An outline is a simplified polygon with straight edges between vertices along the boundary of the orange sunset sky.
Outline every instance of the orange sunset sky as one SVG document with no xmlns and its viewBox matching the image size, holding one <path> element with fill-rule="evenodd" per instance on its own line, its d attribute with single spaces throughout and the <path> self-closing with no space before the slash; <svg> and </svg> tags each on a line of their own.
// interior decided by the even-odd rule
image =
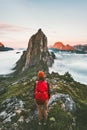
<svg viewBox="0 0 87 130">
<path fill-rule="evenodd" d="M 16 48 L 26 48 L 28 44 L 28 42 L 31 36 L 36 33 L 39 28 L 42 28 L 42 31 L 46 34 L 48 41 L 48 45 L 54 44 L 55 42 L 60 41 L 64 43 L 65 44 L 75 45 L 76 44 L 87 44 L 87 1 L 85 0 L 42 0 L 44 1 L 38 0 L 0 0 L 0 42 L 1 42 L 6 46 Z"/>
</svg>

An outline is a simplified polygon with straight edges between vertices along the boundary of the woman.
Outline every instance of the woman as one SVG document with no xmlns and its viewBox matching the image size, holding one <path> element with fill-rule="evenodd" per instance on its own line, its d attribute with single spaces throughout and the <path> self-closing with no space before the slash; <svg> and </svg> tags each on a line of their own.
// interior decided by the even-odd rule
<svg viewBox="0 0 87 130">
<path fill-rule="evenodd" d="M 36 81 L 34 88 L 34 98 L 37 106 L 38 112 L 38 124 L 41 125 L 42 117 L 43 115 L 44 117 L 44 123 L 42 124 L 46 125 L 47 118 L 48 116 L 48 111 L 47 113 L 48 109 L 48 103 L 50 96 L 50 92 L 49 85 L 46 81 L 45 79 L 45 75 L 43 71 L 39 71 L 38 74 L 38 81 Z"/>
</svg>

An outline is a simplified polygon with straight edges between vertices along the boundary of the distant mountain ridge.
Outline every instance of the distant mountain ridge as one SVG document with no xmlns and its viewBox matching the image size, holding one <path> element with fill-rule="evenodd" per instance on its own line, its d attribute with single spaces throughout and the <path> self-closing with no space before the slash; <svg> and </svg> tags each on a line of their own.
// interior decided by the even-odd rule
<svg viewBox="0 0 87 130">
<path fill-rule="evenodd" d="M 5 47 L 3 43 L 0 42 L 0 51 L 4 51 L 15 50 L 13 48 L 9 47 Z"/>
<path fill-rule="evenodd" d="M 70 46 L 69 44 L 65 45 L 61 42 L 56 42 L 56 44 L 55 42 L 53 46 L 50 47 L 52 48 L 60 50 L 70 51 L 74 51 L 75 50 L 74 47 Z"/>
<path fill-rule="evenodd" d="M 69 51 L 79 53 L 87 53 L 87 44 L 83 45 L 77 45 L 73 46 L 69 45 L 70 44 L 65 45 L 61 42 L 60 41 L 53 44 L 54 45 L 49 46 L 49 48 L 54 49 L 61 51 Z"/>
<path fill-rule="evenodd" d="M 3 47 L 4 46 L 0 41 L 0 47 Z"/>
<path fill-rule="evenodd" d="M 83 44 L 85 45 L 75 45 L 74 48 L 79 51 L 83 51 L 83 52 L 87 53 L 87 44 Z"/>
</svg>

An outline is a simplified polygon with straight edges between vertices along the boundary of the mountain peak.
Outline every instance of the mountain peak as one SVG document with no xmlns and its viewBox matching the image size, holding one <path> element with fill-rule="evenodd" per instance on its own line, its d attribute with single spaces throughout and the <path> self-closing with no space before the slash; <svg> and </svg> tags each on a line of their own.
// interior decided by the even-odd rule
<svg viewBox="0 0 87 130">
<path fill-rule="evenodd" d="M 53 49 L 54 48 L 62 50 L 64 49 L 64 46 L 62 42 L 57 42 L 53 45 Z"/>
<path fill-rule="evenodd" d="M 41 29 L 39 29 L 36 34 L 32 35 L 28 43 L 28 47 L 26 51 L 24 53 L 19 61 L 20 62 L 22 62 L 24 60 L 23 66 L 21 66 L 21 70 L 23 71 L 28 68 L 33 66 L 38 65 L 44 70 L 43 68 L 44 68 L 42 64 L 44 64 L 44 67 L 45 65 L 48 70 L 48 66 L 52 66 L 53 61 L 54 61 L 52 56 L 49 52 L 47 46 L 47 38 L 45 34 L 43 33 Z"/>
<path fill-rule="evenodd" d="M 4 47 L 4 46 L 0 41 L 0 47 Z"/>
<path fill-rule="evenodd" d="M 51 47 L 59 50 L 64 50 L 68 51 L 71 50 L 69 51 L 74 50 L 74 47 L 70 46 L 69 44 L 65 45 L 61 42 L 55 42 L 57 43 L 53 43 L 55 44 Z"/>
<path fill-rule="evenodd" d="M 37 30 L 39 31 L 37 32 L 42 32 L 41 28 Z"/>
</svg>

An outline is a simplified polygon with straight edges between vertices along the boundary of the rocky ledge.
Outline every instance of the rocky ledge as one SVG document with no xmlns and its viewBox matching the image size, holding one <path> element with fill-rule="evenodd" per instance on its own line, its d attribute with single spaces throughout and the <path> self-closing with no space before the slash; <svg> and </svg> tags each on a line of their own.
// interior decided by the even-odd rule
<svg viewBox="0 0 87 130">
<path fill-rule="evenodd" d="M 85 121 L 86 117 L 87 110 L 86 101 L 87 96 L 86 92 L 87 90 L 87 86 L 79 83 L 75 81 L 69 73 L 67 73 L 64 75 L 60 75 L 57 73 L 48 74 L 46 76 L 46 80 L 48 81 L 50 85 L 51 95 L 49 102 L 48 122 L 46 123 L 48 124 L 46 127 L 47 130 L 59 129 L 64 130 L 62 129 L 69 130 L 77 129 L 81 130 L 85 130 L 86 126 L 87 126 Z M 37 119 L 37 111 L 35 103 L 33 97 L 33 90 L 34 84 L 37 79 L 37 76 L 35 76 L 31 78 L 26 75 L 25 77 L 17 77 L 16 81 L 15 78 L 16 77 L 7 78 L 3 78 L 1 82 L 1 85 L 3 81 L 3 85 L 5 89 L 6 87 L 6 91 L 0 96 L 0 129 L 3 130 L 20 130 L 24 129 L 28 130 L 30 129 L 34 130 L 38 130 Z"/>
</svg>

